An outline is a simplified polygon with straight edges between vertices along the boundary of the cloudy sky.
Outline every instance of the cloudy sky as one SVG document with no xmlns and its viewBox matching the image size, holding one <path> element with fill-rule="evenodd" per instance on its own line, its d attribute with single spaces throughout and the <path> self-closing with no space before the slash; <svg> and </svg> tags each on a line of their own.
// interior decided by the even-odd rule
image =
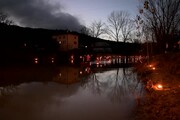
<svg viewBox="0 0 180 120">
<path fill-rule="evenodd" d="M 36 27 L 52 29 L 64 29 L 79 30 L 81 27 L 81 25 L 89 26 L 95 19 L 96 21 L 101 20 L 106 23 L 107 17 L 113 10 L 128 10 L 133 17 L 137 12 L 138 0 L 0 0 L 0 11 L 4 11 L 11 16 L 16 23 L 17 24 L 23 26 L 32 27 Z"/>
</svg>

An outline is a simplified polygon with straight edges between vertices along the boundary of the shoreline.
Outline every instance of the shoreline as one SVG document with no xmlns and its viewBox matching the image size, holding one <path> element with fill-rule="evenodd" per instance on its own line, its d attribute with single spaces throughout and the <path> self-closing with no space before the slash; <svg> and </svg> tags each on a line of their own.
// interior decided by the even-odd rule
<svg viewBox="0 0 180 120">
<path fill-rule="evenodd" d="M 155 56 L 151 59 L 150 60 L 148 65 L 147 62 L 146 62 L 135 67 L 135 70 L 142 81 L 145 85 L 146 93 L 141 101 L 137 106 L 135 109 L 134 118 L 136 120 L 179 120 L 180 118 L 180 66 L 180 53 L 168 53 L 161 55 Z"/>
</svg>

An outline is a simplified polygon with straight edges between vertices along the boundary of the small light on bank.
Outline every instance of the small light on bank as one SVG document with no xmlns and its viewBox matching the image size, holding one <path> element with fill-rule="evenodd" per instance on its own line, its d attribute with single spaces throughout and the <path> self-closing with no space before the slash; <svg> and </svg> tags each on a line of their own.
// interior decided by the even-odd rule
<svg viewBox="0 0 180 120">
<path fill-rule="evenodd" d="M 157 68 L 153 67 L 152 69 L 155 70 Z"/>
<path fill-rule="evenodd" d="M 156 90 L 163 90 L 163 85 L 161 84 L 155 84 L 157 85 L 153 85 L 153 89 Z"/>
<path fill-rule="evenodd" d="M 159 85 L 158 83 L 157 88 L 162 89 L 163 87 L 160 83 Z"/>
</svg>

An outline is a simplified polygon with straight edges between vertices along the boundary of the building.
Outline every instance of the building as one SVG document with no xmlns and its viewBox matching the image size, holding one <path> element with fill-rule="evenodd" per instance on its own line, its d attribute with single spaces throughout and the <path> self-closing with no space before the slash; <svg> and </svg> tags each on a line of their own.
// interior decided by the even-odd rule
<svg viewBox="0 0 180 120">
<path fill-rule="evenodd" d="M 78 35 L 70 33 L 65 33 L 67 34 L 64 34 L 53 36 L 53 40 L 54 39 L 59 43 L 60 47 L 59 46 L 60 51 L 67 51 L 75 49 L 79 48 L 78 47 L 78 43 L 79 45 L 78 41 L 79 41 Z"/>
</svg>

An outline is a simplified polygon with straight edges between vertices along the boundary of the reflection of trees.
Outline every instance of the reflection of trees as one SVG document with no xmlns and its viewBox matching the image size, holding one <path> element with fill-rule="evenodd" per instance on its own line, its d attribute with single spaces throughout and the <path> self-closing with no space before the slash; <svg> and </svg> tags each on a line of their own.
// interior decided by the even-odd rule
<svg viewBox="0 0 180 120">
<path fill-rule="evenodd" d="M 83 80 L 82 78 L 82 85 L 85 89 L 86 87 L 90 88 L 92 90 L 93 94 L 99 94 L 100 95 L 102 91 L 102 84 L 103 86 L 102 82 L 99 81 L 99 76 L 98 78 L 97 73 L 92 73 L 92 74 L 87 77 L 86 76 Z"/>
<path fill-rule="evenodd" d="M 132 96 L 132 99 L 134 96 L 135 100 L 140 95 L 143 90 L 141 86 L 142 86 L 140 82 L 137 77 L 136 73 L 133 72 L 131 68 L 119 68 L 115 69 L 103 72 L 97 72 L 97 71 L 81 79 L 81 84 L 83 88 L 87 88 L 93 92 L 93 94 L 99 94 L 97 95 L 103 94 L 107 94 L 107 95 L 113 103 L 114 102 L 121 102 L 122 100 L 123 99 Z"/>
<path fill-rule="evenodd" d="M 137 94 L 138 87 L 136 86 L 139 86 L 139 82 L 137 80 L 136 74 L 131 71 L 130 68 L 123 68 L 122 72 L 121 70 L 120 72 L 120 68 L 118 68 L 115 75 L 114 74 L 114 78 L 110 80 L 114 81 L 109 93 L 108 94 L 108 95 L 113 102 L 119 102 L 121 101 L 123 97 L 127 97 L 131 95 Z"/>
<path fill-rule="evenodd" d="M 93 91 L 93 93 L 101 94 L 102 90 L 101 85 L 102 87 L 102 83 L 98 80 L 98 77 L 96 73 L 94 73 L 91 75 L 92 79 L 91 77 L 92 82 L 90 82 L 90 85 Z"/>
<path fill-rule="evenodd" d="M 91 82 L 89 82 L 89 86 L 92 90 L 94 94 L 99 94 L 100 95 L 102 91 L 102 87 L 101 89 L 102 85 L 102 84 L 99 80 L 99 78 L 96 73 L 93 73 L 90 77 Z"/>
</svg>

